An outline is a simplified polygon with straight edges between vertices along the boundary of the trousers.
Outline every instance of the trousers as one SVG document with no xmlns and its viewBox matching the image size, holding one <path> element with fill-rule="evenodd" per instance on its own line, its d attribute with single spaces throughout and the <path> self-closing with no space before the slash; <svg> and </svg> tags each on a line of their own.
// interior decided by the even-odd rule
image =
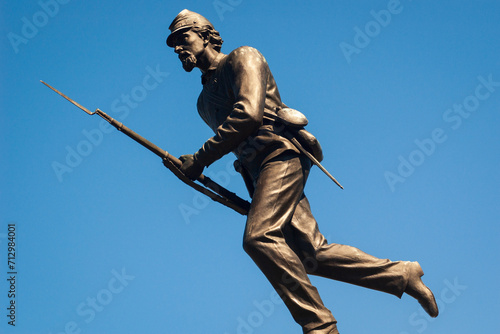
<svg viewBox="0 0 500 334">
<path fill-rule="evenodd" d="M 387 259 L 380 259 L 351 246 L 328 242 L 320 232 L 316 221 L 311 212 L 309 203 L 304 193 L 304 189 L 311 165 L 308 158 L 293 152 L 286 152 L 256 168 L 248 170 L 254 186 L 252 201 L 245 228 L 243 243 L 244 250 L 249 255 L 269 281 L 280 296 L 296 322 L 302 327 L 304 333 L 337 333 L 336 320 L 332 314 L 324 305 L 317 290 L 310 282 L 308 274 L 315 275 L 389 293 L 401 298 L 408 281 L 407 261 L 391 261 Z"/>
</svg>

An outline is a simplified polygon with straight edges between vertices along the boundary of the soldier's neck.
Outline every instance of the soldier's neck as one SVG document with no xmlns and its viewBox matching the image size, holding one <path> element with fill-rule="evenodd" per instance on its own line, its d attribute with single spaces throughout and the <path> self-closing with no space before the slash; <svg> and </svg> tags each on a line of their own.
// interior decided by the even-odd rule
<svg viewBox="0 0 500 334">
<path fill-rule="evenodd" d="M 217 57 L 219 53 L 219 52 L 215 50 L 211 47 L 207 46 L 204 53 L 198 57 L 196 66 L 204 73 L 209 69 L 211 65 Z"/>
</svg>

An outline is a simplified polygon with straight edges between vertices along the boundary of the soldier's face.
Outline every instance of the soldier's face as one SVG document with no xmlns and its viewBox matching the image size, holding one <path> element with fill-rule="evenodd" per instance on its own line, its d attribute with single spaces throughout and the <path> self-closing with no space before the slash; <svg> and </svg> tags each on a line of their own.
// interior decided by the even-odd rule
<svg viewBox="0 0 500 334">
<path fill-rule="evenodd" d="M 185 71 L 190 72 L 196 67 L 199 55 L 203 53 L 205 49 L 205 45 L 203 39 L 195 32 L 189 30 L 184 32 L 180 32 L 174 39 L 174 52 L 178 54 L 183 66 Z"/>
</svg>

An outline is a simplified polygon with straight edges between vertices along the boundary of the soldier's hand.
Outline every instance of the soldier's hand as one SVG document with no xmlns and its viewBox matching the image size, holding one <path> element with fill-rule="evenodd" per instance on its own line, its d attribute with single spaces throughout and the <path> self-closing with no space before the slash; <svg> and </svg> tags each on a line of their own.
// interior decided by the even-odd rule
<svg viewBox="0 0 500 334">
<path fill-rule="evenodd" d="M 185 175 L 190 179 L 192 180 L 196 180 L 201 173 L 203 172 L 204 166 L 198 163 L 194 158 L 192 154 L 187 154 L 189 155 L 183 155 L 179 157 L 179 159 L 182 163 L 182 165 L 180 169 L 183 173 Z"/>
</svg>

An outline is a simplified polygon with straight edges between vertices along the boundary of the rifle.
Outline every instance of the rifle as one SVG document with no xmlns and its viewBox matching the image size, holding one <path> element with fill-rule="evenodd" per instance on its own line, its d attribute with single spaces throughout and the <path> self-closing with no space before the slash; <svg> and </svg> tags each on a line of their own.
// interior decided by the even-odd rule
<svg viewBox="0 0 500 334">
<path fill-rule="evenodd" d="M 218 184 L 205 175 L 201 174 L 197 179 L 203 186 L 196 183 L 185 176 L 180 169 L 182 162 L 178 159 L 167 152 L 130 129 L 118 121 L 114 119 L 99 109 L 92 112 L 53 87 L 41 80 L 42 83 L 85 112 L 89 115 L 97 114 L 108 122 L 118 130 L 126 135 L 163 159 L 164 165 L 178 177 L 183 182 L 212 199 L 230 208 L 243 215 L 247 215 L 251 204 Z"/>
</svg>

